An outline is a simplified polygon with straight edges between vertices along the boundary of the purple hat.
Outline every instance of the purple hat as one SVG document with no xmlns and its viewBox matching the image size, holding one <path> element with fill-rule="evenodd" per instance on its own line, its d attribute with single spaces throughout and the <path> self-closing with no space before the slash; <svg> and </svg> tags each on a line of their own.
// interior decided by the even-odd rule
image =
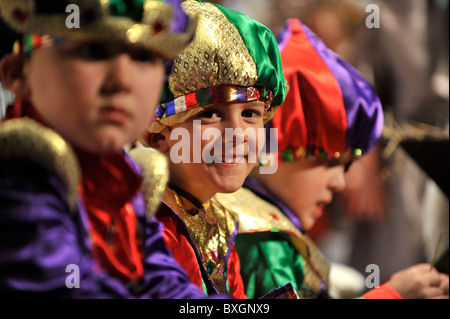
<svg viewBox="0 0 450 319">
<path fill-rule="evenodd" d="M 278 157 L 280 161 L 291 161 L 298 158 L 313 156 L 324 158 L 338 158 L 342 155 L 360 156 L 371 150 L 381 135 L 384 121 L 382 105 L 372 86 L 362 76 L 359 72 L 330 49 L 308 28 L 296 19 L 288 19 L 285 27 L 278 36 L 284 74 L 289 84 L 290 88 L 282 108 L 277 111 L 273 119 L 268 123 L 269 127 L 278 128 Z"/>
</svg>

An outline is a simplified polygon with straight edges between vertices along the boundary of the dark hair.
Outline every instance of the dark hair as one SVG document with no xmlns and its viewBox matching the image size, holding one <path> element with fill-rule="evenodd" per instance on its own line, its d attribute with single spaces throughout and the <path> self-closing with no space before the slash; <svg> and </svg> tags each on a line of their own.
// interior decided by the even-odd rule
<svg viewBox="0 0 450 319">
<path fill-rule="evenodd" d="M 0 39 L 1 37 L 0 46 L 0 59 L 5 55 L 12 52 L 14 42 L 18 39 L 19 39 L 20 35 L 19 34 L 15 32 L 4 23 L 2 19 L 0 19 Z"/>
</svg>

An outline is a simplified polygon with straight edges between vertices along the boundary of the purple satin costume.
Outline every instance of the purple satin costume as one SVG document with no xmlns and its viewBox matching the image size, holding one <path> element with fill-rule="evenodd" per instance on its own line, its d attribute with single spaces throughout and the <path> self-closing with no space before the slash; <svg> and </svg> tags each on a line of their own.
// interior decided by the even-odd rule
<svg viewBox="0 0 450 319">
<path fill-rule="evenodd" d="M 131 202 L 137 216 L 139 227 L 143 234 L 144 256 L 144 275 L 141 282 L 134 287 L 127 287 L 117 279 L 100 270 L 91 255 L 86 213 L 81 202 L 76 215 L 70 213 L 60 180 L 30 161 L 10 160 L 0 160 L 0 295 L 4 297 L 63 298 L 159 298 L 168 299 L 205 298 L 203 292 L 190 282 L 184 271 L 176 262 L 165 246 L 161 233 L 161 224 L 153 219 L 149 220 L 145 215 L 145 205 L 143 197 L 139 194 Z M 67 288 L 66 281 L 71 272 L 66 272 L 66 267 L 72 263 L 79 267 L 80 288 Z M 138 165 L 127 156 L 127 161 L 139 172 Z"/>
</svg>

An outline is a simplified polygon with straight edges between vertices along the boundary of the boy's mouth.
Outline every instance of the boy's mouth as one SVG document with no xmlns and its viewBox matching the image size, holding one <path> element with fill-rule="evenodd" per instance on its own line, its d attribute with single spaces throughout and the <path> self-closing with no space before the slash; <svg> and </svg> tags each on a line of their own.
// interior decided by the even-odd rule
<svg viewBox="0 0 450 319">
<path fill-rule="evenodd" d="M 245 161 L 245 156 L 241 155 L 239 157 L 239 155 L 237 156 L 222 156 L 221 158 L 219 157 L 213 157 L 213 163 L 222 164 L 237 164 L 244 163 Z"/>
<path fill-rule="evenodd" d="M 316 203 L 315 210 L 316 217 L 318 218 L 322 216 L 324 211 L 325 207 L 331 203 L 331 198 L 330 200 L 326 200 Z"/>
<path fill-rule="evenodd" d="M 99 111 L 100 117 L 105 120 L 116 123 L 121 124 L 125 123 L 127 121 L 131 118 L 131 114 L 128 112 L 123 108 L 119 106 L 106 105 L 108 106 L 101 107 Z"/>
</svg>

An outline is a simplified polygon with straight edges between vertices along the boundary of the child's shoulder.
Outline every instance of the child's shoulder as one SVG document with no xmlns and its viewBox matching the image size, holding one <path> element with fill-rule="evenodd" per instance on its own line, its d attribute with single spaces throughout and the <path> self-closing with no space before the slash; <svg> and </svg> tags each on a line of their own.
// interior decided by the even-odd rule
<svg viewBox="0 0 450 319">
<path fill-rule="evenodd" d="M 217 193 L 214 198 L 216 200 L 228 210 L 235 215 L 239 222 L 239 233 L 267 232 L 268 231 L 281 230 L 295 235 L 298 237 L 302 237 L 302 235 L 299 231 L 276 206 L 262 198 L 247 188 L 243 187 L 233 193 L 227 194 Z"/>
<path fill-rule="evenodd" d="M 165 194 L 169 177 L 168 159 L 160 152 L 150 148 L 139 147 L 130 150 L 129 154 L 134 161 L 138 164 L 141 170 L 142 180 L 142 192 L 146 203 L 147 213 L 147 218 L 153 216 L 157 211 L 161 203 L 161 199 Z"/>
<path fill-rule="evenodd" d="M 23 171 L 23 177 L 32 183 L 29 171 L 32 166 L 34 171 L 40 173 L 41 179 L 44 177 L 48 179 L 56 178 L 62 186 L 64 195 L 71 209 L 75 209 L 76 205 L 77 187 L 80 176 L 80 167 L 74 152 L 69 144 L 65 142 L 62 137 L 52 130 L 44 127 L 33 120 L 26 118 L 12 119 L 2 122 L 0 126 L 0 160 L 4 169 L 12 165 L 17 172 Z M 32 175 L 37 178 L 37 173 Z"/>
</svg>

